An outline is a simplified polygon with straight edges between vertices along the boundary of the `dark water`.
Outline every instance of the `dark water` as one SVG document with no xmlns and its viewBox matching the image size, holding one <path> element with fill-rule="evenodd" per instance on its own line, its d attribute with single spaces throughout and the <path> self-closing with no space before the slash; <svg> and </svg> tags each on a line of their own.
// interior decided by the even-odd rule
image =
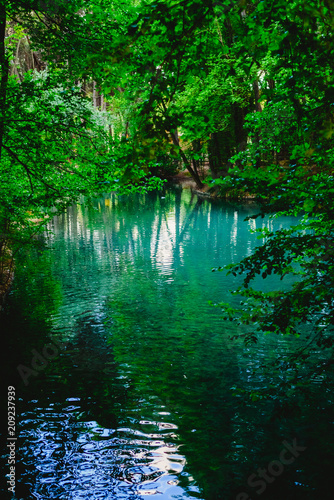
<svg viewBox="0 0 334 500">
<path fill-rule="evenodd" d="M 15 387 L 17 396 L 16 497 L 25 499 L 160 499 L 309 499 L 332 498 L 333 438 L 332 389 L 319 377 L 295 393 L 288 387 L 282 390 L 285 378 L 284 360 L 305 340 L 275 337 L 263 337 L 255 347 L 245 347 L 241 341 L 232 341 L 230 337 L 245 332 L 244 328 L 222 320 L 220 310 L 209 305 L 208 301 L 230 301 L 237 305 L 241 300 L 229 294 L 241 280 L 211 270 L 247 256 L 260 241 L 248 231 L 265 225 L 270 228 L 286 227 L 294 221 L 290 219 L 243 221 L 254 209 L 198 199 L 187 190 L 175 187 L 163 192 L 127 197 L 110 196 L 96 200 L 93 207 L 76 206 L 51 222 L 53 234 L 48 248 L 30 251 L 18 262 L 15 284 L 2 320 L 7 346 L 3 364 L 6 382 Z M 255 392 L 268 389 L 273 396 L 268 400 L 249 397 L 243 390 Z M 257 283 L 263 289 L 272 290 L 274 280 Z"/>
</svg>

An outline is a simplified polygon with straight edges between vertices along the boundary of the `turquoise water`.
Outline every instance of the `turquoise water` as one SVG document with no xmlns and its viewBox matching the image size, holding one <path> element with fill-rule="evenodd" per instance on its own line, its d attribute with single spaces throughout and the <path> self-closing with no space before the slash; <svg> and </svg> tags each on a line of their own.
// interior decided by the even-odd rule
<svg viewBox="0 0 334 500">
<path fill-rule="evenodd" d="M 262 499 L 325 498 L 333 462 L 330 392 L 324 389 L 321 393 L 322 380 L 315 380 L 306 406 L 293 400 L 290 410 L 281 392 L 268 400 L 253 401 L 241 390 L 254 391 L 273 388 L 286 376 L 283 364 L 274 364 L 281 355 L 283 360 L 294 350 L 297 340 L 277 337 L 262 337 L 256 346 L 248 347 L 230 337 L 245 333 L 244 327 L 222 320 L 220 309 L 209 306 L 209 302 L 230 301 L 236 305 L 241 301 L 229 293 L 240 284 L 240 280 L 211 269 L 245 258 L 260 241 L 249 230 L 265 226 L 271 229 L 286 227 L 295 221 L 291 218 L 243 220 L 255 212 L 252 205 L 242 206 L 199 199 L 188 190 L 175 186 L 158 193 L 129 196 L 108 195 L 95 200 L 92 206 L 76 205 L 50 223 L 52 235 L 47 245 L 22 256 L 16 271 L 16 279 L 3 320 L 11 362 L 5 373 L 9 384 L 15 386 L 18 399 L 17 498 L 32 499 L 160 499 Z M 303 449 L 288 465 L 276 465 L 286 441 L 291 444 L 295 439 Z M 258 468 L 265 468 L 276 460 L 268 479 L 258 478 Z M 272 280 L 257 281 L 257 286 L 269 290 L 277 283 Z"/>
</svg>

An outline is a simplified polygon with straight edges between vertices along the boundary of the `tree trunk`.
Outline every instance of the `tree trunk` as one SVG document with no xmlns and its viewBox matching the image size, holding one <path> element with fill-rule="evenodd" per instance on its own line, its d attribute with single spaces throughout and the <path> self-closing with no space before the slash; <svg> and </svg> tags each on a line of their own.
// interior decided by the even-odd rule
<svg viewBox="0 0 334 500">
<path fill-rule="evenodd" d="M 274 90 L 275 86 L 275 82 L 274 80 L 269 78 L 268 81 L 268 86 L 270 90 Z"/>
<path fill-rule="evenodd" d="M 262 107 L 259 101 L 260 97 L 260 94 L 259 89 L 258 80 L 255 80 L 253 83 L 253 87 L 255 104 L 255 108 L 257 112 L 262 112 Z"/>
<path fill-rule="evenodd" d="M 181 149 L 178 138 L 177 133 L 171 131 L 170 133 L 173 143 L 178 149 L 185 166 L 189 172 L 196 183 L 196 185 L 200 190 L 203 186 L 203 184 L 197 172 L 195 172 L 185 154 L 183 150 Z"/>
<path fill-rule="evenodd" d="M 259 89 L 258 80 L 255 80 L 253 83 L 254 98 L 255 104 L 255 111 L 258 112 L 262 112 L 262 107 L 260 103 L 259 104 L 260 94 Z M 256 131 L 255 134 L 255 139 L 258 145 L 261 139 L 261 131 Z M 261 167 L 261 159 L 259 156 L 256 161 L 256 167 L 259 168 Z"/>
<path fill-rule="evenodd" d="M 97 106 L 97 96 L 96 83 L 97 82 L 93 81 L 93 105 L 95 109 Z"/>
<path fill-rule="evenodd" d="M 199 139 L 195 139 L 197 140 L 192 141 L 192 148 L 194 153 L 200 153 L 201 148 L 201 144 Z M 193 169 L 198 176 L 199 176 L 200 162 L 200 160 L 193 158 L 192 161 Z"/>
<path fill-rule="evenodd" d="M 5 49 L 6 21 L 6 12 L 5 8 L 2 9 L 0 9 L 0 61 L 1 69 L 0 92 L 0 160 L 1 160 L 3 140 L 5 125 L 6 103 L 7 86 L 9 74 L 9 61 L 6 56 Z"/>
<path fill-rule="evenodd" d="M 208 155 L 210 171 L 213 179 L 226 176 L 230 166 L 231 166 L 230 159 L 233 154 L 232 149 L 232 134 L 228 131 L 220 131 L 216 132 L 212 132 L 210 136 L 210 140 L 208 143 Z"/>
</svg>

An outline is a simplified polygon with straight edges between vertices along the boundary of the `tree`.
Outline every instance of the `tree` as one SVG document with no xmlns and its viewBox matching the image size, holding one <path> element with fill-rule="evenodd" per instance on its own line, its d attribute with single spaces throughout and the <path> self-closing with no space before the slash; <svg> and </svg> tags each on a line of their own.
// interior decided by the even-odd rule
<svg viewBox="0 0 334 500">
<path fill-rule="evenodd" d="M 82 1 L 68 3 L 63 1 L 47 3 L 31 0 L 15 2 L 2 0 L 0 23 L 0 109 L 1 113 L 0 130 L 0 148 L 2 189 L 0 195 L 0 268 L 1 280 L 8 280 L 15 253 L 25 244 L 33 242 L 35 236 L 45 229 L 48 218 L 63 210 L 82 196 L 112 189 L 125 192 L 156 187 L 158 180 L 148 178 L 149 172 L 146 164 L 131 161 L 131 152 L 127 146 L 114 141 L 109 135 L 108 116 L 94 109 L 88 96 L 83 93 L 80 80 L 89 69 L 87 58 L 80 60 L 83 48 L 76 53 L 83 39 L 93 32 L 90 14 L 84 15 L 83 8 L 89 9 L 89 5 Z M 33 48 L 40 51 L 48 68 L 43 71 L 24 71 L 15 66 L 16 71 L 10 71 L 17 63 L 17 54 L 20 41 L 29 35 Z M 106 15 L 102 30 L 111 23 Z"/>
<path fill-rule="evenodd" d="M 251 133 L 260 135 L 261 139 L 250 144 L 248 148 L 231 159 L 239 162 L 239 167 L 234 167 L 225 179 L 213 181 L 228 191 L 232 189 L 256 195 L 260 210 L 253 218 L 267 214 L 298 216 L 295 226 L 274 232 L 260 230 L 260 237 L 265 240 L 252 254 L 237 264 L 228 266 L 227 272 L 243 275 L 243 285 L 235 292 L 243 298 L 240 309 L 221 304 L 225 317 L 254 327 L 246 337 L 247 342 L 256 341 L 257 335 L 270 332 L 278 334 L 304 335 L 305 345 L 292 356 L 285 369 L 297 365 L 310 365 L 309 377 L 322 375 L 324 382 L 330 375 L 333 361 L 334 329 L 334 246 L 334 216 L 332 200 L 334 191 L 333 160 L 333 87 L 334 83 L 333 62 L 334 48 L 332 36 L 333 17 L 326 2 L 311 2 L 306 5 L 296 0 L 288 6 L 280 2 L 273 4 L 265 1 L 257 4 L 249 25 L 247 39 L 252 41 L 248 52 L 258 61 L 269 49 L 273 59 L 267 81 L 275 76 L 275 88 L 263 82 L 261 93 L 267 102 L 261 113 L 248 115 L 246 119 Z M 275 275 L 282 280 L 288 276 L 295 278 L 292 286 L 283 286 L 267 293 L 262 292 L 254 278 Z M 290 385 L 294 384 L 304 375 L 300 374 L 291 376 Z M 279 161 L 280 150 L 284 150 L 288 157 L 285 162 Z M 261 167 L 258 162 L 259 157 L 263 163 Z"/>
<path fill-rule="evenodd" d="M 129 117 L 127 129 L 130 139 L 143 156 L 152 154 L 165 154 L 180 158 L 198 186 L 203 187 L 199 174 L 197 162 L 203 143 L 207 142 L 210 132 L 216 131 L 217 123 L 212 116 L 202 117 L 200 106 L 194 109 L 192 94 L 196 95 L 199 89 L 210 79 L 210 84 L 216 75 L 213 69 L 221 51 L 221 43 L 215 26 L 212 34 L 212 26 L 216 16 L 211 2 L 177 2 L 162 1 L 158 2 L 142 2 L 135 21 L 125 28 L 123 36 L 116 37 L 111 52 L 109 46 L 104 52 L 103 61 L 108 85 L 114 80 L 114 88 L 120 88 L 119 79 L 115 79 L 115 75 L 121 74 L 124 79 L 121 83 L 124 100 L 131 103 L 132 113 Z M 239 109 L 235 100 L 230 100 L 229 106 Z M 243 136 L 242 124 L 237 129 Z M 228 89 L 227 96 L 231 95 Z"/>
</svg>

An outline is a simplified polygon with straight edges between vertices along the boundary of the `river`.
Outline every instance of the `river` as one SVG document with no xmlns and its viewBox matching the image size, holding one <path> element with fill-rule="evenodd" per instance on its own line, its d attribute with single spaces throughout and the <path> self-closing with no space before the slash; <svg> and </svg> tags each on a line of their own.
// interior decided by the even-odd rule
<svg viewBox="0 0 334 500">
<path fill-rule="evenodd" d="M 15 387 L 17 400 L 16 497 L 25 500 L 45 500 L 156 499 L 247 500 L 255 498 L 277 500 L 327 498 L 333 464 L 333 413 L 330 393 L 315 379 L 306 399 L 286 399 L 274 392 L 276 384 L 284 382 L 283 362 L 301 340 L 268 335 L 253 346 L 246 346 L 235 337 L 246 332 L 245 328 L 222 319 L 221 311 L 208 302 L 230 301 L 236 306 L 241 299 L 229 293 L 241 283 L 240 278 L 211 270 L 246 257 L 260 241 L 250 230 L 265 226 L 271 229 L 289 227 L 293 218 L 243 220 L 254 212 L 254 206 L 199 199 L 188 190 L 174 185 L 159 192 L 125 196 L 107 195 L 94 200 L 91 206 L 75 205 L 49 223 L 52 234 L 46 244 L 38 249 L 28 249 L 18 260 L 14 285 L 2 318 L 6 341 L 4 373 L 8 384 Z M 268 399 L 249 398 L 249 391 L 268 389 L 273 395 Z M 279 281 L 267 279 L 257 283 L 263 290 L 271 290 Z"/>
</svg>

